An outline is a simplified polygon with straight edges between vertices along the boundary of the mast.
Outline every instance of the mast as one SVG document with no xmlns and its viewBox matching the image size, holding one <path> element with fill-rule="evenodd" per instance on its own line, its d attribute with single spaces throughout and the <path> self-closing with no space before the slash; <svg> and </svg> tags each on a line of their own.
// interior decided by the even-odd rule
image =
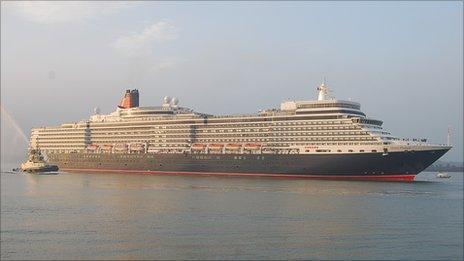
<svg viewBox="0 0 464 261">
<path fill-rule="evenodd" d="M 451 141 L 451 128 L 449 124 L 447 134 L 447 145 L 450 146 L 451 144 L 450 139 Z"/>
<path fill-rule="evenodd" d="M 318 92 L 319 90 L 318 97 L 318 101 L 326 100 L 328 95 L 328 90 L 329 92 L 328 88 L 325 83 L 325 77 L 324 80 L 319 87 L 317 87 Z"/>
</svg>

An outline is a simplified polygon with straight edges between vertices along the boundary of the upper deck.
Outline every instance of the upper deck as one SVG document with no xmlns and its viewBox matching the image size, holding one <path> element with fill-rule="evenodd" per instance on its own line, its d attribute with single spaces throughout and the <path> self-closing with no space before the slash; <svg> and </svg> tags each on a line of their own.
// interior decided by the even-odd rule
<svg viewBox="0 0 464 261">
<path fill-rule="evenodd" d="M 214 115 L 198 112 L 186 107 L 179 106 L 179 99 L 166 97 L 160 106 L 138 106 L 138 92 L 128 90 L 120 104 L 111 114 L 100 114 L 99 109 L 88 119 L 73 123 L 66 123 L 56 127 L 36 128 L 32 130 L 31 145 L 53 151 L 80 151 L 92 148 L 116 147 L 125 144 L 129 147 L 142 144 L 146 151 L 161 151 L 181 153 L 196 147 L 221 146 L 225 149 L 227 144 L 244 149 L 250 144 L 259 144 L 259 148 L 268 148 L 272 150 L 284 151 L 299 147 L 316 147 L 325 146 L 327 151 L 354 151 L 353 146 L 385 146 L 399 140 L 381 127 L 382 121 L 369 118 L 361 111 L 361 105 L 357 102 L 333 99 L 327 95 L 327 87 L 324 83 L 318 87 L 318 100 L 284 101 L 279 108 L 258 111 L 257 113 L 241 115 Z M 371 147 L 370 151 L 379 149 Z M 364 148 L 359 150 L 369 151 Z"/>
<path fill-rule="evenodd" d="M 283 120 L 293 118 L 315 119 L 356 118 L 367 118 L 365 114 L 361 111 L 361 107 L 359 103 L 351 101 L 332 99 L 327 94 L 327 86 L 323 84 L 317 88 L 319 92 L 318 100 L 285 101 L 281 103 L 280 108 L 261 110 L 256 113 L 237 115 L 215 115 L 197 112 L 189 108 L 179 106 L 179 100 L 176 98 L 165 97 L 161 106 L 138 107 L 138 95 L 137 98 L 137 106 L 120 106 L 112 113 L 105 115 L 100 114 L 98 110 L 89 119 L 81 122 L 99 123 L 112 122 L 154 121 L 177 120 L 183 120 L 188 119 L 197 120 L 207 119 L 213 121 L 230 121 L 241 120 L 248 121 L 254 119 L 258 121 L 264 121 L 271 118 L 278 120 Z M 120 104 L 132 104 L 129 102 L 125 101 L 126 97 L 124 97 Z M 129 89 L 126 93 L 133 93 Z M 299 116 L 289 118 L 289 116 Z"/>
</svg>

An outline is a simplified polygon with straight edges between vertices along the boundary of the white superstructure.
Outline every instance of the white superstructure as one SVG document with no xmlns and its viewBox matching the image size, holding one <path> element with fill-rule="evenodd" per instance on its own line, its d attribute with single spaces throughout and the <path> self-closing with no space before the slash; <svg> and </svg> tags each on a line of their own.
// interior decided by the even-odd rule
<svg viewBox="0 0 464 261">
<path fill-rule="evenodd" d="M 360 153 L 381 152 L 386 154 L 390 151 L 419 150 L 435 146 L 426 143 L 424 139 L 411 141 L 398 139 L 382 128 L 382 121 L 367 117 L 361 110 L 360 103 L 329 98 L 327 85 L 323 83 L 318 88 L 318 99 L 314 101 L 284 101 L 279 109 L 263 110 L 256 114 L 246 115 L 215 116 L 196 112 L 190 109 L 180 106 L 177 98 L 164 97 L 162 106 L 121 108 L 107 115 L 100 114 L 98 109 L 88 120 L 51 127 L 33 128 L 31 136 L 31 147 L 40 149 L 49 153 L 66 153 L 79 152 L 102 153 L 242 153 Z"/>
</svg>

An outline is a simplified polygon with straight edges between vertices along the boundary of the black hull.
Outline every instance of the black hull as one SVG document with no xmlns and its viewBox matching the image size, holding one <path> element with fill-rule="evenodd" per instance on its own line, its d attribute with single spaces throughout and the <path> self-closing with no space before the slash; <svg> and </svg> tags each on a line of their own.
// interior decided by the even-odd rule
<svg viewBox="0 0 464 261">
<path fill-rule="evenodd" d="M 448 147 L 445 149 L 407 152 L 391 152 L 386 155 L 379 153 L 317 154 L 149 154 L 115 154 L 93 153 L 59 153 L 49 154 L 49 162 L 58 165 L 60 169 L 70 171 L 107 172 L 111 171 L 133 173 L 160 174 L 220 175 L 234 175 L 309 178 L 336 179 L 377 180 L 412 181 L 416 175 L 426 168 L 448 151 Z"/>
</svg>

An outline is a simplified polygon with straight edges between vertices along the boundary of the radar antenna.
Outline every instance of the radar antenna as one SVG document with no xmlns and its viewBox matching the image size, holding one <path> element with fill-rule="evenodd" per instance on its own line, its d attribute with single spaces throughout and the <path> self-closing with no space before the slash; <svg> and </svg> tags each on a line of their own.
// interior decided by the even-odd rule
<svg viewBox="0 0 464 261">
<path fill-rule="evenodd" d="M 450 125 L 448 125 L 447 138 L 447 145 L 450 146 L 451 144 L 451 129 Z"/>
<path fill-rule="evenodd" d="M 324 79 L 320 86 L 316 89 L 319 91 L 318 95 L 318 99 L 319 101 L 324 100 L 326 100 L 328 95 L 329 90 L 325 83 L 326 81 L 325 76 Z"/>
</svg>

